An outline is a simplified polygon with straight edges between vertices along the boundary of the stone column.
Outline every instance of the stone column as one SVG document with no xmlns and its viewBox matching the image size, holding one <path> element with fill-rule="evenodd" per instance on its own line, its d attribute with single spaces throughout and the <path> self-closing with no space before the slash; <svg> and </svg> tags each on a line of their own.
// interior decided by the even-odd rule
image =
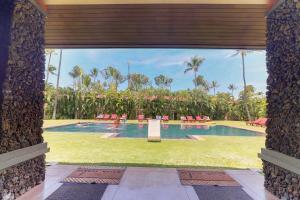
<svg viewBox="0 0 300 200">
<path fill-rule="evenodd" d="M 43 113 L 44 69 L 45 58 L 44 55 L 44 16 L 30 0 L 1 0 L 0 3 L 0 99 L 0 155 L 20 149 L 42 143 L 43 141 L 42 133 Z M 43 181 L 45 176 L 45 156 L 41 155 L 32 159 L 13 166 L 0 171 L 0 200 L 14 199 Z"/>
<path fill-rule="evenodd" d="M 267 97 L 268 105 L 268 116 L 269 120 L 267 126 L 267 136 L 266 145 L 267 149 L 279 152 L 292 158 L 300 159 L 300 0 L 284 0 L 282 4 L 269 14 L 267 18 L 267 65 L 269 76 L 267 81 L 268 87 Z M 265 187 L 271 192 L 280 198 L 287 199 L 300 199 L 300 175 L 266 161 L 264 161 Z"/>
</svg>

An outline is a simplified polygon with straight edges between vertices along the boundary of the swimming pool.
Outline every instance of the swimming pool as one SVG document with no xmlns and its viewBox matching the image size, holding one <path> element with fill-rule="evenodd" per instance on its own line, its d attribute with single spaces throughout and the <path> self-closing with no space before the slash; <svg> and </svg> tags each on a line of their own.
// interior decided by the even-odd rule
<svg viewBox="0 0 300 200">
<path fill-rule="evenodd" d="M 229 136 L 256 136 L 260 134 L 257 132 L 241 129 L 218 125 L 214 126 L 200 125 L 174 125 L 162 124 L 161 127 L 161 137 L 167 139 L 175 139 L 186 138 L 190 135 L 206 135 Z M 147 138 L 148 125 L 144 124 L 122 124 L 117 128 L 113 128 L 112 124 L 95 123 L 91 123 L 85 126 L 71 125 L 45 129 L 46 133 L 47 132 L 85 133 L 89 132 L 94 133 L 119 133 L 118 137 L 141 138 Z"/>
</svg>

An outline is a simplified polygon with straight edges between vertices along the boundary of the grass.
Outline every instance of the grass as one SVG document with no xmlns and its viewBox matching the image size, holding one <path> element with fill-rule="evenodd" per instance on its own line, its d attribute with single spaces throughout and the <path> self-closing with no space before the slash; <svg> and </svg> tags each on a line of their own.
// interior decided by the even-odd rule
<svg viewBox="0 0 300 200">
<path fill-rule="evenodd" d="M 45 141 L 49 143 L 50 150 L 46 158 L 47 162 L 57 162 L 66 164 L 95 165 L 122 166 L 145 166 L 168 167 L 184 167 L 217 168 L 237 168 L 241 169 L 250 168 L 261 168 L 261 161 L 256 155 L 264 145 L 264 137 L 256 137 L 206 136 L 204 141 L 184 140 L 164 140 L 160 143 L 150 143 L 143 139 L 128 139 L 122 138 L 104 139 L 98 134 L 87 133 L 85 134 L 47 133 L 44 133 Z"/>
<path fill-rule="evenodd" d="M 230 127 L 246 129 L 247 130 L 255 131 L 263 133 L 265 133 L 266 128 L 265 127 L 261 127 L 255 126 L 246 125 L 246 122 L 242 121 L 216 121 L 216 124 L 221 125 L 230 126 Z"/>
<path fill-rule="evenodd" d="M 122 166 L 145 166 L 168 167 L 227 168 L 237 168 L 241 169 L 248 168 L 261 168 L 261 161 L 256 155 L 264 145 L 265 137 L 259 137 L 203 136 L 204 141 L 184 140 L 164 140 L 160 143 L 150 143 L 143 139 L 129 139 L 121 138 L 107 139 L 101 138 L 101 134 L 86 133 L 81 134 L 44 132 L 44 137 L 51 150 L 47 155 L 46 162 L 57 162 L 67 164 Z M 207 124 L 222 125 L 256 131 L 264 133 L 266 128 L 247 126 L 245 122 L 237 121 L 215 121 Z M 44 120 L 44 128 L 56 126 L 72 124 L 87 121 L 94 121 L 92 120 Z M 170 121 L 169 124 L 180 124 L 180 121 Z M 137 123 L 137 120 L 128 120 L 128 123 Z"/>
</svg>

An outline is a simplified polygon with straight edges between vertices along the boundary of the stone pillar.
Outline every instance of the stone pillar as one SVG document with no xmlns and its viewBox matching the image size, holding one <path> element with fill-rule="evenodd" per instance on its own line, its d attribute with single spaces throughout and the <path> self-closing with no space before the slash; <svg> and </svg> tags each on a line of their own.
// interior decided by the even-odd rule
<svg viewBox="0 0 300 200">
<path fill-rule="evenodd" d="M 268 116 L 266 148 L 274 151 L 279 152 L 292 158 L 300 159 L 300 0 L 285 0 L 282 4 L 269 14 L 267 18 L 267 66 L 269 77 L 267 81 L 268 87 L 267 97 L 268 105 Z M 280 198 L 287 199 L 300 199 L 300 175 L 297 174 L 264 160 L 265 188 Z"/>
<path fill-rule="evenodd" d="M 45 58 L 44 55 L 44 16 L 30 0 L 1 0 L 0 3 L 0 99 L 0 155 L 20 149 L 42 143 L 43 141 L 42 133 L 43 113 L 44 69 Z M 45 176 L 45 156 L 41 155 L 32 159 L 13 166 L 0 171 L 0 200 L 14 199 L 43 181 Z"/>
</svg>

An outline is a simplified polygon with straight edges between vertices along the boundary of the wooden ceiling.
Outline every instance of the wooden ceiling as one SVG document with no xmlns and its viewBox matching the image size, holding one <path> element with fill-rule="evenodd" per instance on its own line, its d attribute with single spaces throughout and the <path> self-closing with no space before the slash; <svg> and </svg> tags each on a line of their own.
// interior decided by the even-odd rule
<svg viewBox="0 0 300 200">
<path fill-rule="evenodd" d="M 46 47 L 51 48 L 131 48 L 139 47 L 148 48 L 231 48 L 264 49 L 266 40 L 265 32 L 266 28 L 265 14 L 266 12 L 266 4 L 196 4 L 192 3 L 186 4 L 101 4 L 79 5 L 66 4 L 62 5 L 48 5 L 46 25 Z"/>
</svg>

